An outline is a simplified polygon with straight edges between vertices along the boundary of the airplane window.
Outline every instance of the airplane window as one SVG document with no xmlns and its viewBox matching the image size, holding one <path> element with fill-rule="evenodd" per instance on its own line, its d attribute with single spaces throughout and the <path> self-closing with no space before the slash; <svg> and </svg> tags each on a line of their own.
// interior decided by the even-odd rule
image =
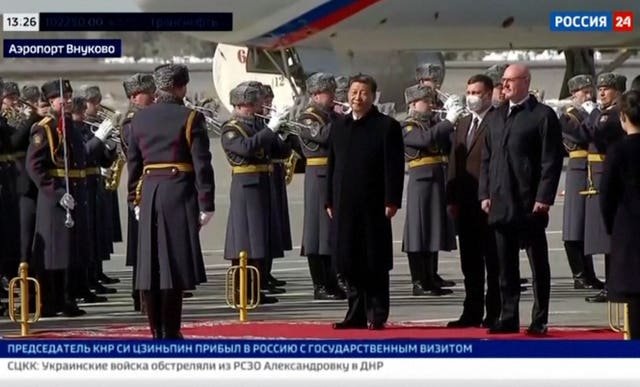
<svg viewBox="0 0 640 387">
<path fill-rule="evenodd" d="M 263 73 L 268 74 L 281 74 L 278 67 L 284 71 L 287 68 L 295 68 L 297 63 L 297 55 L 296 57 L 295 52 L 289 49 L 285 50 L 286 64 L 287 64 L 285 68 L 281 52 L 278 50 L 264 50 L 253 48 L 248 51 L 246 66 L 247 72 Z M 278 68 L 273 62 L 276 61 Z"/>
</svg>

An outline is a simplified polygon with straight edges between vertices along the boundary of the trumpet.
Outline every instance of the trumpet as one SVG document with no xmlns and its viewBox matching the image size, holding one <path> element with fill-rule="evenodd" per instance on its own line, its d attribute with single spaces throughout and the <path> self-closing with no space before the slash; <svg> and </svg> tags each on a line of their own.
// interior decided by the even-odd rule
<svg viewBox="0 0 640 387">
<path fill-rule="evenodd" d="M 302 129 L 310 130 L 313 129 L 309 126 L 298 122 L 293 120 L 287 119 L 283 121 L 283 126 L 281 127 L 281 131 L 294 135 L 299 136 L 301 128 Z M 271 120 L 271 116 L 264 115 L 256 113 L 254 115 L 259 118 L 267 120 Z"/>
<path fill-rule="evenodd" d="M 222 134 L 222 127 L 224 123 L 218 119 L 218 113 L 216 110 L 202 106 L 198 106 L 185 97 L 183 100 L 186 107 L 201 113 L 204 115 L 207 125 L 207 129 L 213 133 L 214 135 L 219 136 Z"/>
<path fill-rule="evenodd" d="M 347 114 L 351 113 L 351 109 L 352 111 L 350 104 L 346 102 L 342 102 L 335 100 L 332 102 L 336 105 L 341 107 L 342 109 L 341 113 L 346 115 Z"/>
</svg>

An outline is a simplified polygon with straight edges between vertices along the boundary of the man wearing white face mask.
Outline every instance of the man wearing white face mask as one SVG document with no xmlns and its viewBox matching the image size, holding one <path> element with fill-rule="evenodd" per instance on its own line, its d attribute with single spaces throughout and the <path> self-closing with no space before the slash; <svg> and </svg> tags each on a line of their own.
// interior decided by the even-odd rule
<svg viewBox="0 0 640 387">
<path fill-rule="evenodd" d="M 458 122 L 453 143 L 450 163 L 447 196 L 450 213 L 455 217 L 460 243 L 461 267 L 464 277 L 465 292 L 466 294 L 462 313 L 459 319 L 448 324 L 449 327 L 492 326 L 500 315 L 500 299 L 498 277 L 498 268 L 494 240 L 488 228 L 487 216 L 482 210 L 477 197 L 482 151 L 487 127 L 484 118 L 487 113 L 493 110 L 492 104 L 493 82 L 489 76 L 480 74 L 471 77 L 467 82 L 466 105 L 471 114 L 464 117 Z M 485 300 L 485 267 L 486 271 L 487 292 Z M 485 306 L 486 301 L 486 316 L 483 321 Z"/>
</svg>

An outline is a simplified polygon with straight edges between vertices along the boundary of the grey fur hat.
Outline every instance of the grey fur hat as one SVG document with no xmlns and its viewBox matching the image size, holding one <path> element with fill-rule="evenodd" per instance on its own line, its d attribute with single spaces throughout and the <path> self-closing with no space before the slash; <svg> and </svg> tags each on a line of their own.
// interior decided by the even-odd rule
<svg viewBox="0 0 640 387">
<path fill-rule="evenodd" d="M 508 64 L 497 64 L 490 67 L 485 71 L 485 75 L 489 77 L 492 81 L 495 87 L 502 85 L 502 78 L 505 71 L 508 66 Z"/>
<path fill-rule="evenodd" d="M 71 107 L 71 113 L 82 113 L 87 110 L 86 109 L 86 102 L 87 102 L 86 98 L 85 98 L 81 96 L 77 96 L 79 97 L 74 97 L 72 98 Z"/>
<path fill-rule="evenodd" d="M 626 91 L 626 76 L 609 72 L 611 73 L 603 73 L 598 75 L 596 85 L 598 88 L 603 87 L 610 87 L 622 92 Z"/>
<path fill-rule="evenodd" d="M 179 64 L 165 64 L 155 68 L 153 76 L 157 89 L 167 91 L 174 87 L 180 87 L 189 83 L 189 70 L 185 65 Z"/>
<path fill-rule="evenodd" d="M 43 84 L 41 88 L 42 93 L 45 99 L 49 100 L 48 99 L 60 97 L 60 80 L 52 80 Z M 72 88 L 69 80 L 62 80 L 63 93 L 73 93 L 73 88 Z"/>
<path fill-rule="evenodd" d="M 408 87 L 404 92 L 405 103 L 409 104 L 416 101 L 426 99 L 433 101 L 437 100 L 436 99 L 436 92 L 431 88 L 419 84 Z"/>
<path fill-rule="evenodd" d="M 251 105 L 259 103 L 263 97 L 263 91 L 260 86 L 258 86 L 249 82 L 243 82 L 230 91 L 230 103 L 232 106 L 247 105 Z"/>
<path fill-rule="evenodd" d="M 22 98 L 27 101 L 34 103 L 37 103 L 40 98 L 41 93 L 39 88 L 35 85 L 25 85 L 22 89 Z"/>
<path fill-rule="evenodd" d="M 123 81 L 123 86 L 127 99 L 140 93 L 155 93 L 156 87 L 153 75 L 145 73 L 136 73 Z"/>
<path fill-rule="evenodd" d="M 261 86 L 263 98 L 274 98 L 274 95 L 273 90 L 271 86 L 266 84 L 261 84 Z"/>
<path fill-rule="evenodd" d="M 83 91 L 83 96 L 86 100 L 90 102 L 99 103 L 102 99 L 102 95 L 99 86 L 93 85 L 86 85 L 81 88 Z"/>
<path fill-rule="evenodd" d="M 590 87 L 593 88 L 594 84 L 593 77 L 588 74 L 581 74 L 573 77 L 568 80 L 567 83 L 568 88 L 571 93 L 578 91 L 584 88 Z"/>
<path fill-rule="evenodd" d="M 306 89 L 309 94 L 313 94 L 325 92 L 330 92 L 335 93 L 337 86 L 336 78 L 332 74 L 319 72 L 314 74 L 307 78 L 306 83 Z M 348 85 L 348 79 L 347 82 Z"/>
<path fill-rule="evenodd" d="M 416 69 L 416 81 L 422 81 L 420 80 L 430 79 L 439 84 L 442 84 L 444 76 L 444 72 L 442 66 L 438 64 L 432 63 L 421 63 Z"/>
<path fill-rule="evenodd" d="M 11 95 L 15 95 L 20 96 L 20 92 L 18 84 L 16 82 L 8 81 L 3 83 L 2 90 L 2 97 L 10 96 Z"/>
</svg>

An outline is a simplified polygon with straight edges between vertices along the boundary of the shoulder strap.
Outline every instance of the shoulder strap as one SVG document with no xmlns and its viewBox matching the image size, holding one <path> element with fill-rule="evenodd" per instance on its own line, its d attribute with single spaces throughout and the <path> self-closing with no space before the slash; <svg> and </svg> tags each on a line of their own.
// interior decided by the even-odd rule
<svg viewBox="0 0 640 387">
<path fill-rule="evenodd" d="M 312 107 L 306 108 L 302 115 L 304 116 L 305 114 L 310 116 L 316 119 L 322 126 L 326 125 L 327 120 L 323 115 L 323 114 L 316 112 L 316 110 Z"/>
<path fill-rule="evenodd" d="M 51 159 L 54 164 L 57 164 L 57 161 L 55 157 L 59 144 L 56 144 L 53 135 L 53 131 L 50 125 L 52 118 L 50 117 L 46 117 L 39 121 L 37 125 L 44 128 L 47 139 L 49 146 L 50 153 Z"/>
<path fill-rule="evenodd" d="M 193 109 L 189 114 L 187 120 L 185 130 L 185 134 L 188 147 L 191 148 L 192 138 L 192 126 L 197 112 Z"/>
<path fill-rule="evenodd" d="M 249 137 L 246 131 L 236 120 L 232 119 L 224 124 L 223 127 L 228 126 L 229 126 L 239 131 L 242 136 L 246 138 L 248 138 Z"/>
</svg>

